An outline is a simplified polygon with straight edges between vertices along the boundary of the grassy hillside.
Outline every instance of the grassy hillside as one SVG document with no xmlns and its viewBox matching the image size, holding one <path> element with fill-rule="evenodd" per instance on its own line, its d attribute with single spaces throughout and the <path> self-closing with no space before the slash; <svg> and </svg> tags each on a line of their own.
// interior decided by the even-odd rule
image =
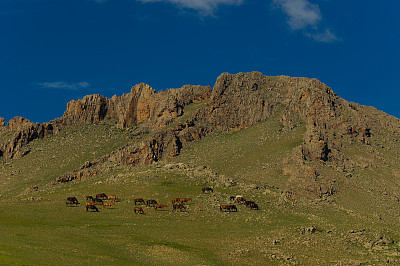
<svg viewBox="0 0 400 266">
<path fill-rule="evenodd" d="M 368 265 L 400 261 L 398 218 L 387 219 L 366 215 L 364 211 L 359 211 L 360 202 L 369 201 L 367 191 L 358 191 L 357 201 L 351 198 L 352 186 L 362 181 L 361 166 L 356 166 L 347 188 L 335 195 L 335 200 L 328 202 L 285 202 L 281 196 L 288 178 L 282 170 L 292 150 L 302 143 L 305 125 L 300 126 L 289 132 L 282 131 L 277 120 L 272 119 L 244 130 L 228 134 L 216 133 L 184 148 L 181 155 L 173 162 L 161 162 L 145 167 L 113 166 L 91 179 L 63 184 L 57 184 L 53 182 L 59 174 L 78 168 L 86 161 L 95 159 L 116 149 L 129 141 L 124 132 L 104 124 L 75 127 L 50 138 L 31 142 L 31 153 L 21 159 L 10 161 L 3 161 L 0 173 L 0 264 L 35 265 L 77 265 L 99 263 L 115 265 L 256 265 Z M 86 212 L 84 206 L 85 196 L 99 193 L 116 194 L 122 200 L 109 209 L 99 208 L 100 212 Z M 219 210 L 220 204 L 231 204 L 229 196 L 241 195 L 259 204 L 261 210 L 252 210 L 238 203 L 238 212 L 224 213 Z M 156 199 L 160 204 L 169 204 L 166 210 L 159 211 L 143 206 L 145 215 L 133 214 L 134 198 Z M 185 211 L 172 211 L 171 199 L 177 197 L 192 197 Z M 361 156 L 365 151 L 350 143 L 346 150 L 349 156 Z M 68 196 L 76 196 L 81 203 L 76 207 L 66 207 L 65 201 Z M 326 165 L 325 172 L 337 176 L 339 181 L 343 174 Z M 212 186 L 215 193 L 201 194 L 202 186 Z M 230 186 L 226 179 L 236 180 L 237 186 Z M 38 190 L 26 189 L 37 184 Z"/>
<path fill-rule="evenodd" d="M 188 147 L 183 149 L 176 161 L 185 163 L 194 164 L 199 166 L 204 165 L 235 179 L 251 182 L 259 182 L 280 187 L 286 183 L 287 179 L 283 173 L 284 159 L 291 153 L 292 149 L 300 145 L 303 141 L 303 135 L 305 131 L 305 125 L 300 126 L 291 131 L 287 132 L 282 131 L 281 125 L 278 119 L 271 119 L 267 121 L 259 123 L 245 130 L 226 134 L 217 134 L 204 138 L 202 141 L 194 143 Z"/>
<path fill-rule="evenodd" d="M 35 185 L 41 188 L 53 181 L 61 174 L 75 169 L 80 167 L 87 161 L 93 160 L 111 152 L 126 144 L 129 140 L 124 132 L 104 123 L 97 125 L 82 125 L 66 129 L 58 134 L 45 139 L 38 139 L 30 143 L 31 152 L 22 158 L 14 160 L 0 159 L 0 178 L 1 190 L 0 194 L 4 197 L 15 196 L 25 192 L 25 189 Z"/>
</svg>

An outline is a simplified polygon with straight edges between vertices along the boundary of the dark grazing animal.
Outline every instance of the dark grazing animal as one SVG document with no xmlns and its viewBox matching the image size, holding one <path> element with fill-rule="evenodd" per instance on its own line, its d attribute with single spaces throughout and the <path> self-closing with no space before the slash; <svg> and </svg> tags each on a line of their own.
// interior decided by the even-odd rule
<svg viewBox="0 0 400 266">
<path fill-rule="evenodd" d="M 255 210 L 259 210 L 259 206 L 255 203 L 254 202 L 249 204 L 250 209 Z"/>
<path fill-rule="evenodd" d="M 209 187 L 203 187 L 202 189 L 202 193 L 211 192 L 213 193 L 213 189 Z"/>
<path fill-rule="evenodd" d="M 173 210 L 179 210 L 181 211 L 187 208 L 181 203 L 177 203 L 179 204 L 173 204 Z"/>
<path fill-rule="evenodd" d="M 140 214 L 144 214 L 144 212 L 142 208 L 143 207 L 135 207 L 134 209 L 134 213 L 137 214 L 137 213 Z"/>
<path fill-rule="evenodd" d="M 137 203 L 144 204 L 145 206 L 145 201 L 141 198 L 138 198 L 134 199 L 135 206 Z"/>
<path fill-rule="evenodd" d="M 237 212 L 237 207 L 234 205 L 220 205 L 220 209 L 221 213 L 223 211 L 231 212 L 232 211 Z"/>
<path fill-rule="evenodd" d="M 77 204 L 75 205 L 79 204 L 79 203 L 76 197 L 67 197 L 67 201 L 70 201 L 74 203 L 72 204 Z"/>
<path fill-rule="evenodd" d="M 94 202 L 99 204 L 102 205 L 103 205 L 103 200 L 99 198 L 95 198 L 94 201 Z"/>
<path fill-rule="evenodd" d="M 104 193 L 100 193 L 96 195 L 96 198 L 101 199 L 107 199 L 107 195 Z"/>
<path fill-rule="evenodd" d="M 146 203 L 147 206 L 151 207 L 157 204 L 157 201 L 155 200 L 147 200 Z"/>
<path fill-rule="evenodd" d="M 98 208 L 94 205 L 87 205 L 85 206 L 86 208 L 86 212 L 90 211 L 88 210 L 92 211 L 99 212 Z"/>
<path fill-rule="evenodd" d="M 245 203 L 246 207 L 250 207 L 250 204 L 255 203 L 254 201 L 246 201 Z"/>
<path fill-rule="evenodd" d="M 93 196 L 86 196 L 86 199 L 87 201 L 90 200 L 93 202 L 94 202 L 94 200 Z"/>
</svg>

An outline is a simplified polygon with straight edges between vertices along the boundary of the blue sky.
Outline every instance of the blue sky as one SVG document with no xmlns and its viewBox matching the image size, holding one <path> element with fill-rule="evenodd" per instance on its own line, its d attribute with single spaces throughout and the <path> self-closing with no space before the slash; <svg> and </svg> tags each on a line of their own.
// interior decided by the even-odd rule
<svg viewBox="0 0 400 266">
<path fill-rule="evenodd" d="M 214 85 L 216 78 L 223 72 L 236 73 L 240 72 L 259 71 L 267 75 L 284 75 L 317 78 L 329 86 L 340 96 L 350 101 L 372 106 L 400 118 L 398 103 L 400 92 L 400 20 L 398 16 L 400 9 L 400 1 L 394 0 L 380 1 L 362 0 L 196 0 L 0 0 L 0 91 L 1 95 L 0 116 L 8 120 L 15 116 L 23 116 L 34 122 L 46 122 L 63 115 L 68 101 L 96 93 L 109 97 L 129 92 L 132 86 L 141 82 L 147 83 L 157 90 L 180 87 L 186 84 Z"/>
</svg>

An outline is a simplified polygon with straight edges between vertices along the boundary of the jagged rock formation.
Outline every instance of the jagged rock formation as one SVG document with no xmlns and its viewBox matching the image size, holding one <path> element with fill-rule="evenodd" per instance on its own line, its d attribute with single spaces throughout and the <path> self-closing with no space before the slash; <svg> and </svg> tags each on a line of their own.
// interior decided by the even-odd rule
<svg viewBox="0 0 400 266">
<path fill-rule="evenodd" d="M 44 124 L 35 124 L 24 118 L 20 117 L 15 117 L 5 126 L 5 120 L 0 120 L 3 126 L 0 127 L 0 133 L 5 132 L 13 134 L 7 141 L 1 144 L 0 149 L 0 157 L 15 158 L 19 158 L 28 153 L 30 149 L 25 145 L 35 139 L 49 136 L 56 133 L 64 127 L 79 123 L 96 123 L 108 118 L 117 118 L 119 122 L 117 125 L 121 128 L 128 127 L 142 123 L 141 129 L 152 130 L 159 129 L 170 123 L 176 118 L 182 115 L 184 106 L 191 103 L 202 101 L 209 99 L 211 95 L 211 86 L 193 86 L 187 85 L 179 89 L 171 89 L 157 93 L 149 86 L 145 84 L 138 84 L 133 87 L 131 93 L 125 94 L 121 96 L 115 96 L 110 99 L 97 94 L 86 96 L 81 100 L 69 102 L 66 109 L 64 116 L 48 123 Z"/>
<path fill-rule="evenodd" d="M 148 85 L 142 83 L 134 86 L 130 93 L 119 96 L 114 96 L 109 99 L 100 95 L 94 95 L 86 96 L 81 100 L 69 102 L 66 110 L 61 120 L 65 123 L 95 123 L 107 118 L 117 118 L 119 128 L 128 127 L 146 122 L 149 129 L 160 129 L 182 114 L 183 107 L 193 102 L 199 102 L 209 99 L 212 90 L 210 86 L 193 86 L 187 85 L 179 89 L 170 89 L 166 91 L 161 91 L 157 93 Z"/>
<path fill-rule="evenodd" d="M 35 124 L 27 119 L 20 117 L 15 117 L 10 120 L 6 126 L 4 127 L 5 121 L 0 129 L 0 133 L 5 133 L 10 135 L 7 140 L 0 144 L 0 157 L 13 158 L 20 158 L 26 154 L 30 152 L 29 147 L 26 146 L 28 143 L 35 139 L 47 137 L 52 135 L 56 131 L 51 123 L 39 124 L 40 123 Z"/>
</svg>

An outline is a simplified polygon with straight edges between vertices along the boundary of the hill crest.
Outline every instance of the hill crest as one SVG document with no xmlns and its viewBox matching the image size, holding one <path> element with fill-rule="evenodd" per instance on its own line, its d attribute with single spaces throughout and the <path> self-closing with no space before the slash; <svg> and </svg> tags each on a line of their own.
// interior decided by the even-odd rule
<svg viewBox="0 0 400 266">
<path fill-rule="evenodd" d="M 348 102 L 337 95 L 327 86 L 316 79 L 298 78 L 283 76 L 273 77 L 265 76 L 259 72 L 232 74 L 225 73 L 218 77 L 213 89 L 208 86 L 195 86 L 187 85 L 179 89 L 156 92 L 147 84 L 134 85 L 130 93 L 110 98 L 95 94 L 68 103 L 64 116 L 45 124 L 34 124 L 23 118 L 16 118 L 0 128 L 0 132 L 8 133 L 9 139 L 1 143 L 0 156 L 11 158 L 19 158 L 29 153 L 28 143 L 35 139 L 48 137 L 76 124 L 89 124 L 114 120 L 117 128 L 128 129 L 132 137 L 128 144 L 112 153 L 85 164 L 78 169 L 61 175 L 57 180 L 63 182 L 88 178 L 98 174 L 108 165 L 118 164 L 127 165 L 145 165 L 162 160 L 171 160 L 179 155 L 182 148 L 215 132 L 233 132 L 245 129 L 255 124 L 272 118 L 278 119 L 283 131 L 289 131 L 301 125 L 306 125 L 302 144 L 293 149 L 283 170 L 290 176 L 287 186 L 285 197 L 291 199 L 302 197 L 320 198 L 332 195 L 340 190 L 337 180 L 324 170 L 324 165 L 330 164 L 344 176 L 351 173 L 357 163 L 349 159 L 344 150 L 345 145 L 355 143 L 370 147 L 375 150 L 375 135 L 384 129 L 398 135 L 400 131 L 399 120 L 375 109 Z M 186 107 L 193 103 L 200 105 L 191 113 L 186 111 Z"/>
</svg>

